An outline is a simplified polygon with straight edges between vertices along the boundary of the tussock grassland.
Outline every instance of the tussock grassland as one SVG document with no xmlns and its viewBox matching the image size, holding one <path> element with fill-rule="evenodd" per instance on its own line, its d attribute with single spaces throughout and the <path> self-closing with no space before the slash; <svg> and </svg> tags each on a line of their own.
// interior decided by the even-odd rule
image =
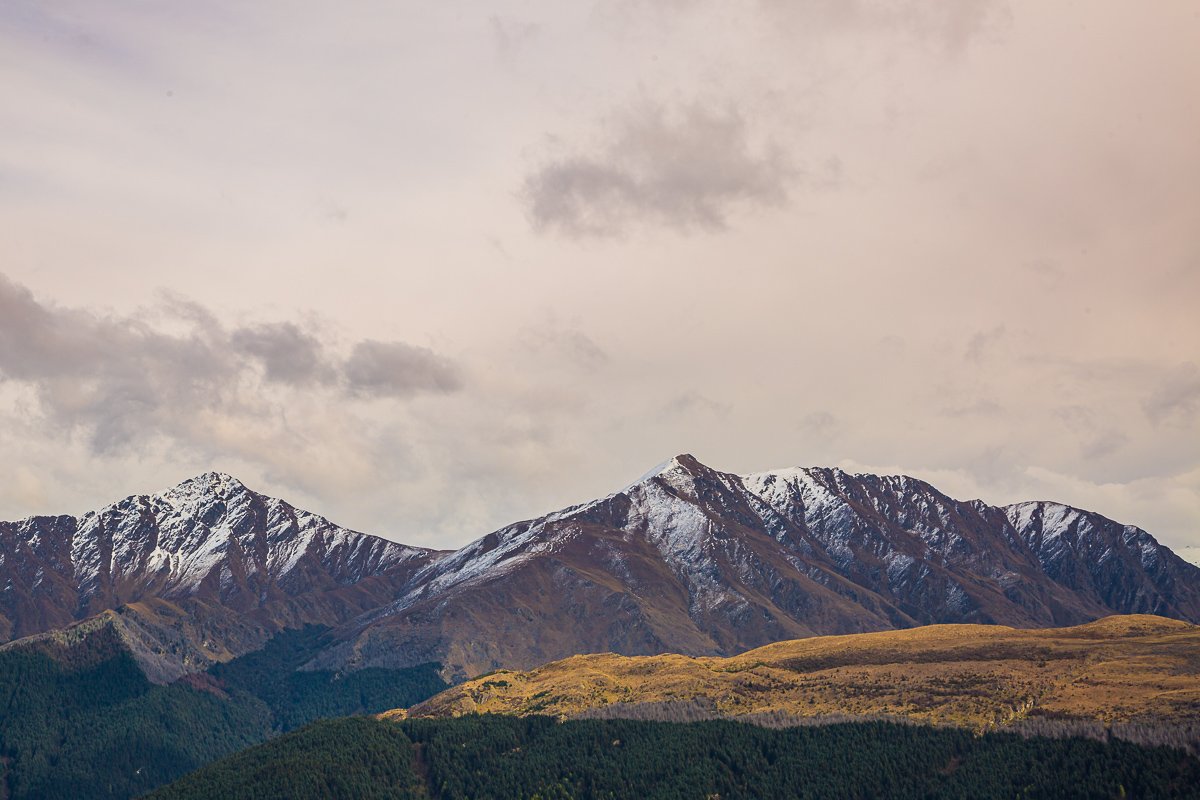
<svg viewBox="0 0 1200 800">
<path fill-rule="evenodd" d="M 879 633 L 820 637 L 776 643 L 729 658 L 693 658 L 677 655 L 630 657 L 605 654 L 575 656 L 528 671 L 497 671 L 460 684 L 411 709 L 388 712 L 383 717 L 452 717 L 476 713 L 578 717 L 610 706 L 702 701 L 719 716 L 782 715 L 793 717 L 880 716 L 972 728 L 1021 727 L 1037 720 L 1094 720 L 1107 726 L 1136 723 L 1193 725 L 1200 721 L 1200 627 L 1147 614 L 1110 617 L 1072 628 L 1029 630 L 980 625 L 940 625 Z"/>
</svg>

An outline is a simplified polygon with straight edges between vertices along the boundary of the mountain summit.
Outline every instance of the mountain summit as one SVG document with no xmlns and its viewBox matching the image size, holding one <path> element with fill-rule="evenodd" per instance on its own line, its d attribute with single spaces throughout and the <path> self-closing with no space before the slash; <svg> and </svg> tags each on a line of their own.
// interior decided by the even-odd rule
<svg viewBox="0 0 1200 800">
<path fill-rule="evenodd" d="M 419 568 L 439 554 L 346 529 L 277 499 L 258 494 L 231 476 L 211 471 L 158 494 L 132 496 L 81 516 L 35 517 L 0 525 L 0 642 L 61 627 L 109 609 L 126 608 L 155 642 L 149 647 L 177 653 L 194 668 L 259 645 L 272 630 L 315 622 L 337 624 L 383 602 Z M 184 618 L 193 634 L 180 636 Z"/>
<path fill-rule="evenodd" d="M 502 666 L 523 668 L 579 653 L 729 655 L 771 642 L 820 634 L 852 633 L 952 622 L 998 623 L 1019 627 L 1069 626 L 1115 613 L 1150 613 L 1200 622 L 1200 570 L 1178 558 L 1145 532 L 1092 513 L 1052 503 L 1028 503 L 1005 508 L 952 499 L 925 482 L 902 476 L 851 475 L 839 469 L 795 468 L 739 476 L 714 470 L 686 453 L 667 461 L 620 491 L 600 499 L 500 529 L 423 568 L 395 601 L 342 627 L 341 642 L 322 654 L 313 665 L 353 668 L 439 661 L 458 678 Z"/>
</svg>

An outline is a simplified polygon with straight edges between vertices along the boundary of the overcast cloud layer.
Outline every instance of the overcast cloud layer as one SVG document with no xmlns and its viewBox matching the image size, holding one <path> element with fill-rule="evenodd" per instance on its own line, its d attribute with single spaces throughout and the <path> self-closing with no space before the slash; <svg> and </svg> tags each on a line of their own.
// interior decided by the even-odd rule
<svg viewBox="0 0 1200 800">
<path fill-rule="evenodd" d="M 1061 3 L 909 0 L 717 0 L 356 4 L 354 13 L 313 2 L 169 4 L 12 1 L 0 9 L 0 519 L 82 511 L 133 492 L 160 490 L 202 470 L 222 469 L 346 525 L 417 544 L 452 548 L 505 523 L 613 491 L 664 458 L 685 451 L 730 472 L 803 464 L 916 475 L 961 498 L 1063 500 L 1143 527 L 1174 547 L 1200 545 L 1200 105 L 1199 9 L 1193 1 Z"/>
</svg>

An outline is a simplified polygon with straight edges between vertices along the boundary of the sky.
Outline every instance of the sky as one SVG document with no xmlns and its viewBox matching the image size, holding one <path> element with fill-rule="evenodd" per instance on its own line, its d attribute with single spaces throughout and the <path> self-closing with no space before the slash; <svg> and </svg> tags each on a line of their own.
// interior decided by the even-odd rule
<svg viewBox="0 0 1200 800">
<path fill-rule="evenodd" d="M 81 512 L 215 468 L 349 527 L 417 545 L 453 548 L 508 523 L 613 492 L 658 462 L 685 451 L 726 472 L 813 465 L 923 478 L 957 499 L 1064 501 L 1144 528 L 1173 548 L 1200 546 L 1200 54 L 1200 5 L 1191 0 L 1061 0 L 612 0 L 476 2 L 149 1 L 9 0 L 0 5 L 0 518 Z"/>
</svg>

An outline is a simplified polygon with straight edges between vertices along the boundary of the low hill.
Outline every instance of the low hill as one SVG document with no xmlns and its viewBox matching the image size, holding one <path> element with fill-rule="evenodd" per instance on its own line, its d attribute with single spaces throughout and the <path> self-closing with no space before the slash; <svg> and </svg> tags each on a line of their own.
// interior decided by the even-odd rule
<svg viewBox="0 0 1200 800">
<path fill-rule="evenodd" d="M 774 712 L 804 717 L 834 714 L 889 715 L 980 729 L 1006 725 L 1026 718 L 1084 718 L 1106 722 L 1199 723 L 1200 719 L 1200 626 L 1148 615 L 1115 616 L 1071 628 L 1028 630 L 979 625 L 937 625 L 899 631 L 820 637 L 776 643 L 729 658 L 671 656 L 626 657 L 609 654 L 575 656 L 528 671 L 497 671 L 460 684 L 411 709 L 388 712 L 391 717 L 450 717 L 476 713 L 573 717 L 617 704 L 665 703 L 705 699 L 722 715 L 737 716 Z"/>
<path fill-rule="evenodd" d="M 455 800 L 501 798 L 713 798 L 732 799 L 861 798 L 1119 798 L 1123 797 L 1190 798 L 1200 797 L 1200 761 L 1173 749 L 1142 747 L 1121 741 L 1105 743 L 1076 738 L 1054 740 L 875 722 L 771 730 L 722 720 L 685 724 L 621 720 L 556 721 L 547 717 L 472 716 L 449 720 L 408 720 L 398 724 L 366 719 L 325 721 L 217 762 L 151 794 L 148 800 L 207 800 L 211 798 L 256 798 L 260 800 L 318 800 L 331 797 Z"/>
</svg>

